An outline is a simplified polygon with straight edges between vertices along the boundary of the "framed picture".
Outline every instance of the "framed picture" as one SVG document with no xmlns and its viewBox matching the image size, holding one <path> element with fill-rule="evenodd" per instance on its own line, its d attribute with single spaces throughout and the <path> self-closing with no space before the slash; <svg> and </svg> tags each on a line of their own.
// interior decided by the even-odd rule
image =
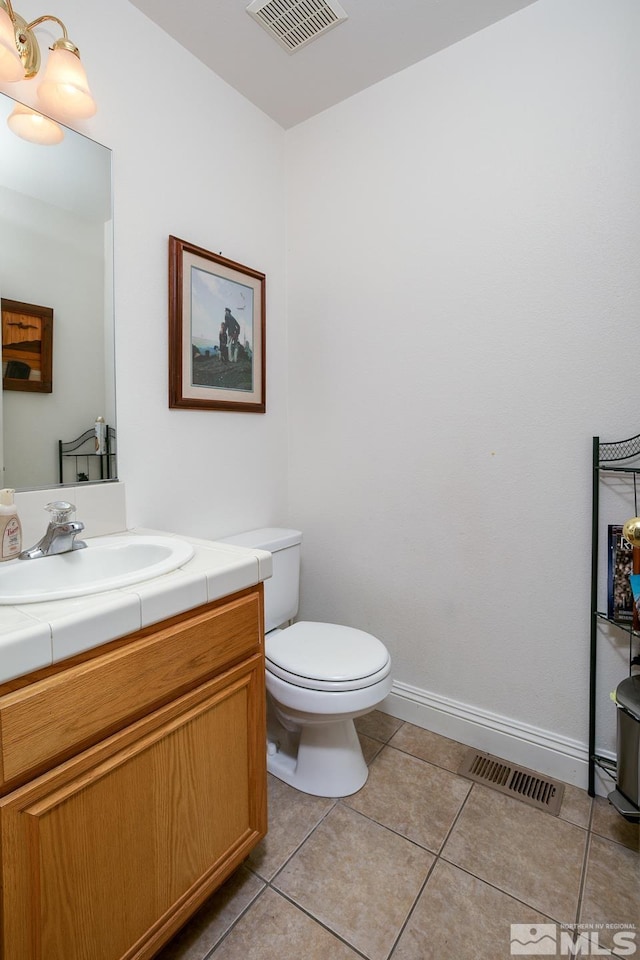
<svg viewBox="0 0 640 960">
<path fill-rule="evenodd" d="M 265 413 L 265 274 L 174 237 L 169 236 L 169 406 L 173 408 L 213 409 Z"/>
<path fill-rule="evenodd" d="M 2 354 L 3 390 L 52 393 L 52 371 L 53 309 L 45 307 L 2 298 L 1 302 L 2 322 Z"/>
</svg>

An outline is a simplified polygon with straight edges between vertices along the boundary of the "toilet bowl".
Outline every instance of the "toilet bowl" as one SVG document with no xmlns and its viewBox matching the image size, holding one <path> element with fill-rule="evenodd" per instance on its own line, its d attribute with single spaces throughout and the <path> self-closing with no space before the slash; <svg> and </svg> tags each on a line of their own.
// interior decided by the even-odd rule
<svg viewBox="0 0 640 960">
<path fill-rule="evenodd" d="M 353 720 L 378 706 L 391 690 L 391 659 L 385 647 L 375 636 L 354 628 L 330 623 L 301 621 L 281 627 L 297 613 L 301 534 L 297 531 L 268 528 L 228 538 L 225 542 L 270 550 L 273 558 L 273 577 L 265 582 L 265 648 L 267 704 L 267 770 L 279 779 L 308 794 L 326 797 L 343 797 L 357 792 L 367 780 L 368 771 Z"/>
<path fill-rule="evenodd" d="M 368 771 L 353 721 L 376 707 L 391 690 L 390 658 L 382 643 L 372 636 L 359 630 L 333 624 L 301 621 L 284 630 L 271 631 L 265 638 L 266 670 L 266 685 L 269 701 L 267 766 L 271 773 L 300 790 L 317 796 L 340 797 L 355 793 L 367 781 Z"/>
</svg>

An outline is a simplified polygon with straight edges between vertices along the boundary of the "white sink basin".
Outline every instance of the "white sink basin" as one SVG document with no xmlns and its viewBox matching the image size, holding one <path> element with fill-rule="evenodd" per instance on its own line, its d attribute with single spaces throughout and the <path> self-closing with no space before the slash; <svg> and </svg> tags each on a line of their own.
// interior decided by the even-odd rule
<svg viewBox="0 0 640 960">
<path fill-rule="evenodd" d="M 181 566 L 193 557 L 193 547 L 185 541 L 168 537 L 142 536 L 105 537 L 88 539 L 86 548 L 54 556 L 30 560 L 17 559 L 0 564 L 0 605 L 23 604 L 61 599 L 116 589 L 160 576 Z"/>
</svg>

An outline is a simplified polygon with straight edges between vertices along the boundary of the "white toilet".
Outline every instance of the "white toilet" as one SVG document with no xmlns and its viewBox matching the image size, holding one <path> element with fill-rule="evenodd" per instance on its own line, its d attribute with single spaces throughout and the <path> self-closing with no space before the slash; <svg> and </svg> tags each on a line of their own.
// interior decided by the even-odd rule
<svg viewBox="0 0 640 960">
<path fill-rule="evenodd" d="M 391 660 L 385 646 L 372 635 L 353 628 L 327 623 L 301 621 L 279 629 L 294 618 L 298 610 L 301 532 L 294 530 L 275 528 L 263 528 L 228 538 L 224 542 L 267 550 L 273 554 L 273 575 L 265 584 L 265 620 L 266 686 L 268 696 L 267 767 L 274 776 L 302 791 L 316 796 L 341 797 L 355 793 L 367 781 L 368 771 L 353 722 L 354 718 L 368 713 L 386 697 L 391 688 Z"/>
</svg>

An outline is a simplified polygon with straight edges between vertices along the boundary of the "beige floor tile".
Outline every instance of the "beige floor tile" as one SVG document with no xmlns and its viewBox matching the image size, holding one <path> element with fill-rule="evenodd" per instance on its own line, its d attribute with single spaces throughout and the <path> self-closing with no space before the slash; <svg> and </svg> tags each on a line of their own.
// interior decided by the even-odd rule
<svg viewBox="0 0 640 960">
<path fill-rule="evenodd" d="M 382 750 L 384 745 L 381 741 L 373 739 L 363 734 L 359 733 L 358 735 L 364 758 L 368 766 L 378 754 Z"/>
<path fill-rule="evenodd" d="M 396 732 L 403 725 L 403 721 L 381 712 L 375 710 L 359 718 L 354 721 L 358 733 L 386 743 Z"/>
<path fill-rule="evenodd" d="M 623 844 L 636 852 L 640 851 L 640 825 L 632 823 L 624 819 L 604 797 L 596 797 L 594 801 L 593 821 L 591 829 L 596 834 Z"/>
<path fill-rule="evenodd" d="M 264 887 L 264 883 L 244 867 L 240 867 L 226 882 L 200 909 L 191 920 L 157 956 L 155 960 L 204 960 L 212 948 Z"/>
<path fill-rule="evenodd" d="M 339 803 L 328 815 L 274 880 L 275 886 L 371 960 L 385 960 L 420 890 L 434 859 L 428 852 Z"/>
<path fill-rule="evenodd" d="M 637 927 L 637 950 L 640 955 L 640 855 L 621 844 L 592 834 L 587 861 L 586 878 L 580 914 L 580 924 L 619 924 Z M 614 930 L 605 927 L 599 931 L 601 944 L 611 948 Z"/>
<path fill-rule="evenodd" d="M 391 739 L 390 745 L 398 749 L 456 773 L 469 748 L 465 745 L 409 723 L 405 723 Z"/>
<path fill-rule="evenodd" d="M 251 907 L 211 956 L 211 960 L 358 960 L 357 954 L 311 918 L 271 889 L 267 889 Z"/>
<path fill-rule="evenodd" d="M 442 845 L 471 787 L 469 781 L 415 757 L 386 746 L 371 765 L 367 783 L 358 793 L 344 800 L 345 804 L 408 838 L 437 853 Z"/>
<path fill-rule="evenodd" d="M 637 957 L 638 941 L 638 932 L 629 930 L 608 931 L 600 929 L 589 929 L 578 934 L 576 946 L 574 948 L 574 955 L 581 957 L 605 956 L 612 957 Z"/>
<path fill-rule="evenodd" d="M 576 916 L 587 832 L 573 824 L 532 808 L 520 801 L 475 784 L 460 816 L 442 852 L 443 857 L 532 907 L 547 916 L 562 923 L 574 923 Z"/>
<path fill-rule="evenodd" d="M 268 779 L 268 834 L 252 851 L 247 862 L 251 869 L 266 880 L 271 879 L 308 835 L 335 804 L 335 800 L 316 797 L 300 792 L 269 774 Z"/>
<path fill-rule="evenodd" d="M 557 925 L 553 923 L 550 929 L 539 926 L 550 924 L 549 919 L 493 887 L 440 859 L 433 870 L 392 956 L 392 960 L 441 960 L 448 957 L 457 960 L 494 960 L 510 956 L 512 932 L 515 941 L 534 940 L 546 946 L 556 941 L 556 953 L 547 956 L 560 956 L 561 938 Z M 511 924 L 526 925 L 526 929 L 511 929 Z"/>
<path fill-rule="evenodd" d="M 589 820 L 591 812 L 592 798 L 588 795 L 587 791 L 570 784 L 565 784 L 565 789 L 559 817 L 563 819 L 585 828 L 589 827 Z"/>
</svg>

